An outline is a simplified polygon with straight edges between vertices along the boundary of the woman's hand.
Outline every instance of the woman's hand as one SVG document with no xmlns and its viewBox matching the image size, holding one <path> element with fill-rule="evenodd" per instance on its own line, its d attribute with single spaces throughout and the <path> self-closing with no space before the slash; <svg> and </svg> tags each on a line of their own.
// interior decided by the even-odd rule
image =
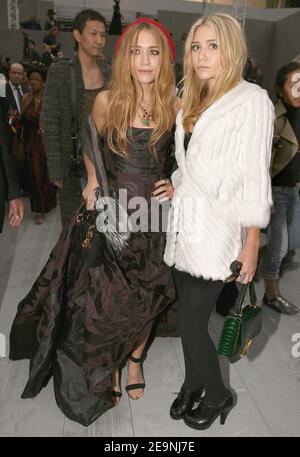
<svg viewBox="0 0 300 457">
<path fill-rule="evenodd" d="M 235 280 L 243 284 L 247 284 L 253 280 L 257 267 L 259 247 L 249 246 L 246 245 L 242 250 L 240 254 L 237 259 L 237 260 L 243 264 L 239 277 Z"/>
<path fill-rule="evenodd" d="M 163 202 L 172 199 L 174 193 L 174 189 L 169 179 L 163 179 L 161 180 L 156 182 L 154 185 L 155 190 L 152 193 L 152 197 L 155 197 L 159 202 Z"/>
<path fill-rule="evenodd" d="M 89 210 L 94 210 L 96 201 L 95 190 L 95 189 L 100 186 L 96 178 L 92 178 L 94 179 L 89 179 L 87 185 L 84 190 L 82 194 L 83 197 L 86 203 L 86 209 Z"/>
<path fill-rule="evenodd" d="M 9 224 L 13 227 L 18 227 L 21 223 L 23 219 L 24 215 L 24 205 L 21 199 L 17 198 L 18 199 L 11 200 L 9 203 L 9 209 L 8 216 Z"/>
<path fill-rule="evenodd" d="M 237 260 L 243 264 L 240 274 L 236 281 L 243 284 L 247 284 L 253 280 L 257 268 L 258 256 L 260 244 L 260 229 L 256 227 L 247 227 L 247 235 L 244 247 L 241 252 Z"/>
</svg>

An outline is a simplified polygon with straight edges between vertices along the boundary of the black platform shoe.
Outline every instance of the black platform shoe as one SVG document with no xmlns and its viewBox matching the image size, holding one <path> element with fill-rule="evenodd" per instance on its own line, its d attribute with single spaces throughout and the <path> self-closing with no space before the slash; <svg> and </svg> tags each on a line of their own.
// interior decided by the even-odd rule
<svg viewBox="0 0 300 457">
<path fill-rule="evenodd" d="M 235 405 L 234 397 L 232 393 L 227 389 L 227 396 L 225 400 L 217 405 L 208 405 L 202 400 L 197 408 L 189 412 L 184 415 L 184 421 L 186 425 L 190 427 L 195 429 L 202 430 L 209 428 L 216 419 L 220 416 L 220 422 L 223 426 L 230 411 Z"/>
<path fill-rule="evenodd" d="M 174 401 L 171 407 L 170 411 L 170 415 L 172 419 L 177 420 L 182 419 L 185 413 L 191 410 L 195 402 L 200 401 L 204 393 L 204 388 L 200 388 L 195 391 L 190 391 L 185 389 L 184 385 L 183 385 L 178 396 Z"/>
</svg>

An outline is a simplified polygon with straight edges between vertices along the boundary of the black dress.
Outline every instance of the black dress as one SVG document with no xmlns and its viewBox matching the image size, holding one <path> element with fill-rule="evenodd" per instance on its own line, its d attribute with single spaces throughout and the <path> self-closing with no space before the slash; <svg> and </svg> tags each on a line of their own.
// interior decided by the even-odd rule
<svg viewBox="0 0 300 457">
<path fill-rule="evenodd" d="M 30 358 L 30 376 L 21 398 L 31 398 L 37 395 L 53 375 L 56 402 L 67 417 L 84 425 L 88 425 L 112 406 L 112 373 L 145 338 L 156 318 L 174 302 L 175 290 L 171 270 L 163 261 L 165 242 L 165 232 L 133 232 L 121 255 L 116 255 L 101 232 L 94 235 L 88 257 L 84 254 L 81 244 L 81 225 L 76 225 L 76 214 L 70 221 L 65 225 L 46 265 L 27 296 L 20 302 L 10 335 L 10 359 L 15 360 L 25 358 Z M 128 197 L 143 196 L 149 203 L 154 184 L 163 174 L 166 146 L 170 139 L 171 132 L 162 136 L 157 147 L 157 160 L 151 153 L 148 147 L 151 130 L 132 128 L 128 159 L 111 153 L 104 138 L 103 152 L 111 186 L 116 189 L 125 187 L 128 191 Z M 168 327 L 164 315 L 164 335 L 174 332 L 174 322 Z"/>
</svg>

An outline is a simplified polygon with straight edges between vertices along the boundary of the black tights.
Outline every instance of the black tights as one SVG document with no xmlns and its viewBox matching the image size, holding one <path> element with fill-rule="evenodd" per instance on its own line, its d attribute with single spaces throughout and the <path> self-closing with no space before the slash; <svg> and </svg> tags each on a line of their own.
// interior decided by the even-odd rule
<svg viewBox="0 0 300 457">
<path fill-rule="evenodd" d="M 227 395 L 220 371 L 219 363 L 216 348 L 208 333 L 208 322 L 218 297 L 224 284 L 220 281 L 212 281 L 194 277 L 187 273 L 174 270 L 174 276 L 177 288 L 179 299 L 179 327 L 181 336 L 185 362 L 185 389 L 194 391 L 200 387 L 205 387 L 205 401 L 209 404 L 213 405 L 222 402 Z"/>
</svg>

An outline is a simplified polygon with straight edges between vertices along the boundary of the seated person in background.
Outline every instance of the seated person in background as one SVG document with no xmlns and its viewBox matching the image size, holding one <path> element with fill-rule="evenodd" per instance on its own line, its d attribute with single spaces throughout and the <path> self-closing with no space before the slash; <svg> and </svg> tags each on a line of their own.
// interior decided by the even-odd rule
<svg viewBox="0 0 300 457">
<path fill-rule="evenodd" d="M 44 43 L 42 44 L 43 52 L 41 62 L 44 66 L 48 68 L 55 60 L 56 56 L 53 53 L 50 46 L 48 44 Z"/>
<path fill-rule="evenodd" d="M 37 65 L 39 63 L 40 59 L 39 53 L 36 51 L 35 47 L 35 43 L 33 40 L 29 39 L 28 42 L 28 46 L 27 50 L 26 59 L 29 63 L 33 65 Z"/>
<path fill-rule="evenodd" d="M 50 47 L 51 51 L 55 56 L 57 53 L 60 49 L 60 45 L 57 41 L 57 37 L 59 32 L 59 27 L 56 25 L 50 29 L 50 30 L 49 34 L 45 36 L 43 40 L 43 45 L 44 43 L 46 44 Z"/>
<path fill-rule="evenodd" d="M 29 20 L 20 23 L 21 27 L 25 29 L 32 30 L 41 30 L 41 27 L 38 21 L 37 22 L 37 17 L 36 13 L 30 13 L 29 16 Z"/>
</svg>

